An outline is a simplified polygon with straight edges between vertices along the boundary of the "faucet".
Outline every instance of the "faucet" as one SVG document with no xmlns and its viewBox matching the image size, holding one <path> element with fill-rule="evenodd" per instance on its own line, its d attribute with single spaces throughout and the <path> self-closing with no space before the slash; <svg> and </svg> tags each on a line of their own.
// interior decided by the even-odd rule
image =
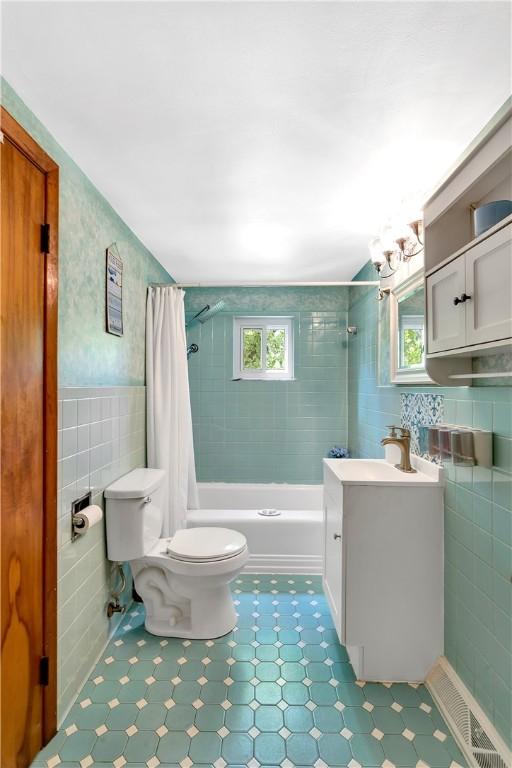
<svg viewBox="0 0 512 768">
<path fill-rule="evenodd" d="M 405 428 L 397 427 L 389 424 L 390 434 L 381 440 L 381 445 L 396 445 L 400 448 L 401 456 L 401 463 L 395 465 L 399 470 L 408 473 L 414 473 L 417 471 L 411 466 L 410 459 L 410 430 Z M 396 429 L 400 429 L 400 437 L 397 436 Z"/>
</svg>

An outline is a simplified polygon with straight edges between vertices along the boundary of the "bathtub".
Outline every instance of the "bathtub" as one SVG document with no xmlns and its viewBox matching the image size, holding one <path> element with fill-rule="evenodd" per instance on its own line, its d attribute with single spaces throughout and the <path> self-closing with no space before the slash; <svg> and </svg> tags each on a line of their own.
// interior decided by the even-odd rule
<svg viewBox="0 0 512 768">
<path fill-rule="evenodd" d="M 323 548 L 322 525 L 322 485 L 199 483 L 200 509 L 187 511 L 187 527 L 216 526 L 236 529 L 246 536 L 251 556 L 245 570 L 258 573 L 293 573 L 316 574 L 321 573 Z M 265 517 L 258 514 L 261 509 L 277 509 L 281 514 L 273 517 Z"/>
</svg>

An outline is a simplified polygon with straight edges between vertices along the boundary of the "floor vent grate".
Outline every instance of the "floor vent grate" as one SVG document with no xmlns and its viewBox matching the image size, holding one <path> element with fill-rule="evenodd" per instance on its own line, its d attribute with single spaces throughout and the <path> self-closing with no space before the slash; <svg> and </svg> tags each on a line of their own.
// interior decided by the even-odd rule
<svg viewBox="0 0 512 768">
<path fill-rule="evenodd" d="M 465 755 L 471 768 L 507 768 L 510 764 L 510 754 L 490 722 L 445 658 L 441 658 L 431 671 L 426 682 L 431 693 Z"/>
</svg>

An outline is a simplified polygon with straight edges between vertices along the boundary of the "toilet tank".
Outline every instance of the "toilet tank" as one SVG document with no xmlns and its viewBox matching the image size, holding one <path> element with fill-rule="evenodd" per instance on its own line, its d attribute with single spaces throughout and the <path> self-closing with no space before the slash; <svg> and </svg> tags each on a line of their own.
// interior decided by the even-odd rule
<svg viewBox="0 0 512 768">
<path fill-rule="evenodd" d="M 164 470 L 147 468 L 138 468 L 121 477 L 105 489 L 106 526 L 107 538 L 107 556 L 112 561 L 128 561 L 143 557 L 152 549 L 161 535 L 163 514 L 162 505 L 162 492 L 166 474 Z"/>
</svg>

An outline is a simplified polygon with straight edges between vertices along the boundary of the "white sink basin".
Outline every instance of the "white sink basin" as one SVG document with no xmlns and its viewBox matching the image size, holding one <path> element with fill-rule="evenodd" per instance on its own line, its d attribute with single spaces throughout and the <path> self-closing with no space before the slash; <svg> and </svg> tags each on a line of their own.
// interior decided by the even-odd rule
<svg viewBox="0 0 512 768">
<path fill-rule="evenodd" d="M 413 473 L 402 472 L 391 463 L 384 459 L 323 459 L 328 468 L 345 484 L 364 485 L 377 485 L 400 486 L 404 485 L 427 486 L 443 484 L 443 468 L 411 454 L 411 464 L 417 471 Z"/>
</svg>

